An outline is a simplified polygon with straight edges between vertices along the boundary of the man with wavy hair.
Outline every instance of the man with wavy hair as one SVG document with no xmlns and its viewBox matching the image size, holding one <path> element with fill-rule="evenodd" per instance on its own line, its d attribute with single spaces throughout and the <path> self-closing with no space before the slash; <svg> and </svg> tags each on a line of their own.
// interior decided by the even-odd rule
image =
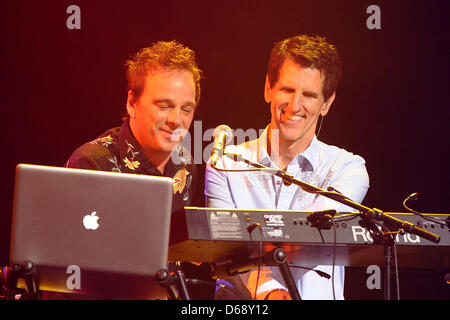
<svg viewBox="0 0 450 320">
<path fill-rule="evenodd" d="M 185 149 L 180 143 L 190 126 L 200 99 L 200 87 L 201 71 L 196 63 L 194 51 L 175 41 L 166 42 L 160 41 L 149 47 L 140 49 L 125 65 L 128 88 L 126 106 L 127 114 L 122 125 L 106 131 L 93 141 L 86 143 L 73 152 L 65 167 L 149 175 L 164 176 L 174 179 L 172 213 L 176 212 L 193 203 L 197 172 L 189 150 Z M 186 263 L 183 267 L 186 273 L 193 272 L 196 278 L 209 277 L 209 267 L 203 266 L 198 268 Z M 190 293 L 194 299 L 203 293 L 198 287 Z"/>
<path fill-rule="evenodd" d="M 336 91 L 341 74 L 341 63 L 337 49 L 321 37 L 300 35 L 276 43 L 272 50 L 269 61 L 264 91 L 265 101 L 270 104 L 271 121 L 259 138 L 237 146 L 230 146 L 245 158 L 273 168 L 278 168 L 286 171 L 297 179 L 324 189 L 332 187 L 357 202 L 362 201 L 368 189 L 369 181 L 363 158 L 338 147 L 328 145 L 318 140 L 316 130 L 319 119 L 327 115 L 336 96 Z M 289 210 L 306 210 L 311 211 L 329 209 L 335 209 L 339 211 L 353 211 L 353 210 L 323 196 L 308 193 L 295 185 L 285 185 L 279 177 L 263 172 L 233 172 L 217 170 L 208 163 L 205 179 L 205 193 L 208 207 L 223 208 Z M 248 291 L 236 296 L 229 296 L 230 290 L 218 290 L 215 297 L 228 299 L 241 298 L 272 299 L 291 299 L 277 267 L 262 267 L 224 281 L 224 284 L 233 287 L 234 292 L 244 284 Z M 328 266 L 306 266 L 318 270 L 291 269 L 295 281 L 302 299 L 344 299 L 344 268 Z M 234 169 L 244 169 L 247 165 L 223 156 L 217 163 L 217 168 Z M 325 273 L 333 274 L 330 280 L 320 276 Z M 294 261 L 297 266 L 305 266 L 301 261 Z"/>
<path fill-rule="evenodd" d="M 183 137 L 182 132 L 186 133 L 190 126 L 200 98 L 200 84 L 201 72 L 196 63 L 194 51 L 175 41 L 167 42 L 160 41 L 149 47 L 140 49 L 135 56 L 126 62 L 126 75 L 128 83 L 128 89 L 126 105 L 127 114 L 122 125 L 104 132 L 96 139 L 83 145 L 74 152 L 66 163 L 66 167 L 118 172 L 168 176 L 175 179 L 173 211 L 176 211 L 191 203 L 196 176 L 196 170 L 188 150 L 179 144 Z"/>
</svg>

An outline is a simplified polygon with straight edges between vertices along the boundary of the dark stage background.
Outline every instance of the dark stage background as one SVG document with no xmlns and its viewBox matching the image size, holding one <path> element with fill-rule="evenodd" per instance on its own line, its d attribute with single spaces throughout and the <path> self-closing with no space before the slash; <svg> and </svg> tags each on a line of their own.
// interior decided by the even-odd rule
<svg viewBox="0 0 450 320">
<path fill-rule="evenodd" d="M 97 1 L 59 1 L 0 1 L 2 81 L 1 147 L 2 151 L 1 197 L 0 266 L 8 263 L 8 254 L 15 168 L 17 163 L 26 163 L 61 166 L 76 147 L 95 138 L 107 129 L 120 125 L 126 99 L 124 61 L 138 49 L 159 40 L 178 40 L 196 51 L 204 76 L 200 106 L 195 120 L 202 120 L 203 131 L 224 123 L 235 129 L 264 128 L 270 120 L 270 110 L 263 98 L 263 89 L 268 58 L 273 43 L 286 37 L 304 33 L 323 35 L 337 46 L 343 59 L 344 73 L 335 101 L 323 124 L 319 139 L 364 156 L 372 183 L 363 204 L 387 211 L 403 212 L 402 202 L 411 192 L 419 192 L 420 199 L 411 204 L 417 211 L 433 213 L 449 213 L 448 101 L 449 44 L 449 1 L 344 1 Z M 450 290 L 443 277 L 446 270 L 413 270 L 401 268 L 400 279 L 402 299 L 450 299 Z M 368 276 L 363 268 L 347 268 L 346 296 L 351 299 L 382 299 L 382 290 L 367 290 L 365 282 Z M 381 10 L 381 30 L 369 30 L 366 26 L 367 6 L 377 4 Z M 74 3 L 81 8 L 81 30 L 69 30 L 65 23 L 70 15 L 65 10 Z"/>
</svg>

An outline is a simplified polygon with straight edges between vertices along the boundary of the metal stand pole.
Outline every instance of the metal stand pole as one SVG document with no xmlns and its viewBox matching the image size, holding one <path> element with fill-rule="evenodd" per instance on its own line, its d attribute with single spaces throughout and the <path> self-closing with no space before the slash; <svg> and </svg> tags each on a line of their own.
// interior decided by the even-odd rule
<svg viewBox="0 0 450 320">
<path fill-rule="evenodd" d="M 391 300 L 391 267 L 392 249 L 392 245 L 390 244 L 385 244 L 384 247 L 385 268 L 384 287 L 384 299 L 387 300 Z"/>
<path fill-rule="evenodd" d="M 287 259 L 287 255 L 283 248 L 276 248 L 273 252 L 273 258 L 278 265 L 279 268 L 285 283 L 287 287 L 288 291 L 291 296 L 293 300 L 301 300 L 297 287 L 291 273 L 289 269 L 289 267 L 286 261 Z"/>
<path fill-rule="evenodd" d="M 166 269 L 162 269 L 157 272 L 156 277 L 161 286 L 165 287 L 168 292 L 170 299 L 175 300 L 180 300 L 178 299 L 186 300 L 190 300 L 190 296 L 188 292 L 186 284 L 186 280 L 184 274 L 181 270 L 177 270 L 174 274 L 169 273 Z M 181 291 L 180 295 L 172 285 L 176 284 L 179 291 Z"/>
</svg>

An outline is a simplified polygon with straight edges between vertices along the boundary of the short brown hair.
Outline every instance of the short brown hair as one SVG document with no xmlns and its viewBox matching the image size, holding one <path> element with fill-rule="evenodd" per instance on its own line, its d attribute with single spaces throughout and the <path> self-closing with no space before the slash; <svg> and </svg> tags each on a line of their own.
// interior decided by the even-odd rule
<svg viewBox="0 0 450 320">
<path fill-rule="evenodd" d="M 172 70 L 186 70 L 192 72 L 196 88 L 195 93 L 195 101 L 198 106 L 200 98 L 200 87 L 201 71 L 198 66 L 195 59 L 195 52 L 175 40 L 169 42 L 161 41 L 154 43 L 152 46 L 140 49 L 131 59 L 127 60 L 125 64 L 126 70 L 126 76 L 128 84 L 128 90 L 131 90 L 135 99 L 139 98 L 142 93 L 144 86 L 146 77 L 151 69 L 162 68 Z"/>
<path fill-rule="evenodd" d="M 300 35 L 277 42 L 272 49 L 268 66 L 268 76 L 271 89 L 276 84 L 279 78 L 279 74 L 281 67 L 286 59 L 289 59 L 301 66 L 305 68 L 310 68 L 320 70 L 324 75 L 323 95 L 327 101 L 336 90 L 342 74 L 342 67 L 338 51 L 334 46 L 326 42 L 325 38 L 317 36 Z"/>
</svg>

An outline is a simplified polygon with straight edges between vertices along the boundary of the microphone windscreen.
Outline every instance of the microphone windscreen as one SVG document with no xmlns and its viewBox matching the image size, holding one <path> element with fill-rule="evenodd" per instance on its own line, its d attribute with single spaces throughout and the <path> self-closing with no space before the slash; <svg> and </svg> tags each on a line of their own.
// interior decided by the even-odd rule
<svg viewBox="0 0 450 320">
<path fill-rule="evenodd" d="M 230 143 L 233 137 L 233 132 L 231 128 L 229 126 L 225 125 L 220 125 L 216 127 L 213 133 L 213 137 L 216 138 L 222 133 L 225 133 L 226 137 L 226 141 L 225 144 L 226 144 Z"/>
</svg>

